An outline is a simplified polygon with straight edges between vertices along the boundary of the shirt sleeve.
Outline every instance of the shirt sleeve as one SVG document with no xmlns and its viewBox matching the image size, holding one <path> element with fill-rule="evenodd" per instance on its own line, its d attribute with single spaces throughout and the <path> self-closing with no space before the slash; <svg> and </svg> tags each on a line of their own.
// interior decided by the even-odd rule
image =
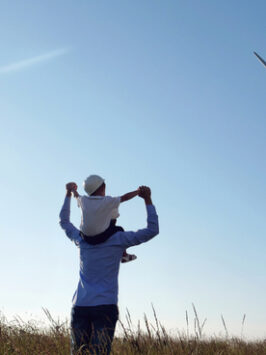
<svg viewBox="0 0 266 355">
<path fill-rule="evenodd" d="M 147 227 L 143 229 L 141 229 L 135 232 L 119 232 L 115 234 L 112 238 L 116 238 L 116 243 L 126 248 L 129 247 L 143 243 L 148 241 L 154 237 L 158 234 L 159 234 L 159 230 L 158 215 L 157 215 L 155 207 L 152 205 L 147 205 Z"/>
<path fill-rule="evenodd" d="M 61 227 L 64 231 L 68 238 L 72 241 L 77 245 L 82 241 L 82 239 L 80 235 L 80 231 L 70 222 L 70 203 L 71 199 L 70 197 L 66 197 L 64 201 L 64 203 L 60 212 L 59 219 L 60 217 L 59 223 Z"/>
</svg>

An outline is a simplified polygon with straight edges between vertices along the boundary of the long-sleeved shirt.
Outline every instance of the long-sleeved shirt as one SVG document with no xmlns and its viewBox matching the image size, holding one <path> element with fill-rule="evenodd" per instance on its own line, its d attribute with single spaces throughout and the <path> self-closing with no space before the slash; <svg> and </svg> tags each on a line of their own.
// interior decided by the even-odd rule
<svg viewBox="0 0 266 355">
<path fill-rule="evenodd" d="M 73 305 L 82 306 L 93 306 L 109 304 L 117 304 L 118 300 L 118 276 L 120 264 L 123 252 L 126 248 L 146 242 L 151 239 L 159 233 L 158 218 L 154 205 L 147 205 L 147 227 L 134 232 L 117 232 L 105 242 L 97 245 L 91 245 L 85 242 L 80 235 L 80 231 L 70 222 L 70 197 L 66 197 L 60 213 L 60 225 L 65 232 L 68 238 L 76 244 L 79 249 L 80 263 L 79 281 L 78 286 L 74 294 L 72 301 Z"/>
</svg>

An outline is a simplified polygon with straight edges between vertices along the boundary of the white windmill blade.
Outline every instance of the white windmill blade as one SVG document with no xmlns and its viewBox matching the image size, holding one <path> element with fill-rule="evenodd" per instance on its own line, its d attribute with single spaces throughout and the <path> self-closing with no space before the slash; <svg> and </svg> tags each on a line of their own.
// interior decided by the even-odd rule
<svg viewBox="0 0 266 355">
<path fill-rule="evenodd" d="M 254 54 L 265 67 L 266 67 L 266 61 L 261 57 L 254 51 L 253 54 L 254 52 Z"/>
</svg>

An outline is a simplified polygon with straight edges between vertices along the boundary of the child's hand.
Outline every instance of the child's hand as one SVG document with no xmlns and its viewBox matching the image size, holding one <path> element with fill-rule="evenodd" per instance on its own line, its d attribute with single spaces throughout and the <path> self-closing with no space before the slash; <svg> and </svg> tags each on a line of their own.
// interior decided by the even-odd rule
<svg viewBox="0 0 266 355">
<path fill-rule="evenodd" d="M 151 196 L 151 191 L 149 187 L 145 186 L 140 186 L 139 189 L 139 196 L 145 199 L 146 198 L 150 198 Z"/>
<path fill-rule="evenodd" d="M 77 189 L 77 184 L 74 182 L 69 182 L 71 183 L 67 183 L 66 186 L 66 190 L 69 192 L 76 191 Z"/>
</svg>

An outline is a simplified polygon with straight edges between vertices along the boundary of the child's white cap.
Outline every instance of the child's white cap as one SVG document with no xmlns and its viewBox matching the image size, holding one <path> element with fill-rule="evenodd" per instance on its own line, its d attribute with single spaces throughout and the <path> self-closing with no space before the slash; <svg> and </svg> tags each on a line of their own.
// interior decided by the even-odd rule
<svg viewBox="0 0 266 355">
<path fill-rule="evenodd" d="M 85 190 L 88 195 L 90 195 L 93 193 L 104 183 L 104 179 L 101 177 L 97 175 L 90 175 L 90 176 L 86 178 L 86 179 L 83 183 L 84 190 Z"/>
</svg>

